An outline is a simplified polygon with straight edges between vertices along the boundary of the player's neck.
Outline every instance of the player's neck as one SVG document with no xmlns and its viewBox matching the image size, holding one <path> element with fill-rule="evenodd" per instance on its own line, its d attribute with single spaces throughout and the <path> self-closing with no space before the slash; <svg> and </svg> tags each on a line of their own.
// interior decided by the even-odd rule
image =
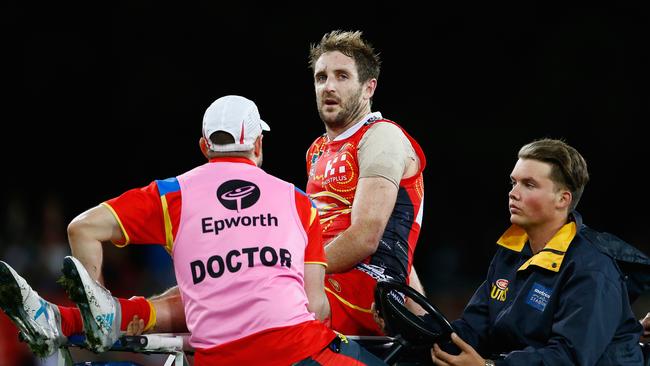
<svg viewBox="0 0 650 366">
<path fill-rule="evenodd" d="M 326 133 L 330 140 L 333 140 L 353 127 L 359 122 L 363 120 L 367 115 L 371 113 L 369 106 L 365 108 L 349 118 L 344 122 L 339 124 L 331 125 L 326 123 Z"/>
</svg>

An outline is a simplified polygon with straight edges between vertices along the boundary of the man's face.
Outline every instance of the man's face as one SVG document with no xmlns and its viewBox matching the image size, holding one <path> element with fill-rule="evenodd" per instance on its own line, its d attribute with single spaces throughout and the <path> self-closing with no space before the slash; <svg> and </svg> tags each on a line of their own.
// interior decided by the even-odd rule
<svg viewBox="0 0 650 366">
<path fill-rule="evenodd" d="M 315 62 L 314 82 L 318 112 L 324 123 L 330 128 L 339 128 L 360 120 L 369 110 L 369 102 L 371 95 L 365 90 L 364 85 L 359 82 L 356 64 L 353 58 L 346 56 L 339 51 L 325 53 Z"/>
<path fill-rule="evenodd" d="M 510 219 L 511 223 L 515 224 L 525 229 L 546 224 L 561 214 L 559 203 L 562 195 L 562 190 L 557 189 L 555 183 L 550 179 L 551 165 L 547 163 L 530 159 L 519 159 L 510 175 L 511 178 L 512 188 L 509 194 L 509 205 Z"/>
</svg>

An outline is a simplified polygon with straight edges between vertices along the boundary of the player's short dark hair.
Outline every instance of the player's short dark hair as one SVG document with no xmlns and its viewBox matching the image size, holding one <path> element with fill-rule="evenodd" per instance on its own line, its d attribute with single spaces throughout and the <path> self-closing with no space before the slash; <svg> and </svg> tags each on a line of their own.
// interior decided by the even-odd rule
<svg viewBox="0 0 650 366">
<path fill-rule="evenodd" d="M 223 131 L 216 131 L 209 136 L 210 140 L 212 144 L 219 145 L 226 145 L 235 143 L 235 139 L 230 133 Z M 209 158 L 218 157 L 224 157 L 233 156 L 242 157 L 246 157 L 250 156 L 252 150 L 250 151 L 243 151 L 221 152 L 216 152 L 209 149 L 208 154 Z"/>
<path fill-rule="evenodd" d="M 216 131 L 210 135 L 210 140 L 213 144 L 218 145 L 223 145 L 234 144 L 235 140 L 233 136 L 229 133 L 224 131 Z"/>
</svg>

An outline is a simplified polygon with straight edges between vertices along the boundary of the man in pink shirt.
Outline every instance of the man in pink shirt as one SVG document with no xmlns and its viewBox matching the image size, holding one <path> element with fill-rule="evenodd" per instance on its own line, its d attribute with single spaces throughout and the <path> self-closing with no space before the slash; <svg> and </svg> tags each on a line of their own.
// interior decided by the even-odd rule
<svg viewBox="0 0 650 366">
<path fill-rule="evenodd" d="M 195 365 L 260 363 L 268 365 L 306 364 L 337 365 L 384 365 L 381 361 L 351 341 L 337 335 L 320 321 L 330 313 L 323 286 L 326 263 L 317 211 L 306 194 L 288 183 L 267 174 L 258 167 L 262 160 L 262 130 L 269 130 L 252 101 L 238 96 L 226 96 L 215 101 L 205 112 L 200 147 L 209 162 L 176 177 L 154 181 L 148 186 L 131 190 L 83 213 L 73 220 L 68 229 L 73 257 L 66 257 L 64 263 L 65 287 L 79 310 L 54 305 L 45 301 L 6 263 L 0 261 L 0 292 L 4 293 L 0 306 L 22 330 L 35 353 L 43 355 L 50 354 L 66 341 L 68 335 L 85 331 L 88 348 L 100 352 L 109 349 L 134 315 L 142 316 L 148 327 L 156 322 L 156 308 L 145 299 L 116 299 L 95 280 L 100 279 L 100 267 L 81 263 L 101 263 L 101 243 L 109 240 L 118 245 L 156 243 L 164 246 L 173 258 L 179 293 L 185 315 L 182 319 L 191 333 L 190 344 L 196 349 Z"/>
</svg>

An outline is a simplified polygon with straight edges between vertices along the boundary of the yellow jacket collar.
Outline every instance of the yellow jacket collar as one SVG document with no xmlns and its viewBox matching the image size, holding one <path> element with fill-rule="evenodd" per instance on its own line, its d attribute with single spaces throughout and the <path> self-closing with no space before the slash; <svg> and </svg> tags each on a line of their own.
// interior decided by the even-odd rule
<svg viewBox="0 0 650 366">
<path fill-rule="evenodd" d="M 551 239 L 541 251 L 534 255 L 519 268 L 518 271 L 527 269 L 531 264 L 551 271 L 558 272 L 560 268 L 566 252 L 576 234 L 577 230 L 576 222 L 572 221 L 564 225 Z M 521 252 L 528 239 L 526 232 L 520 227 L 516 225 L 512 225 L 499 239 L 496 243 L 510 250 Z"/>
</svg>

